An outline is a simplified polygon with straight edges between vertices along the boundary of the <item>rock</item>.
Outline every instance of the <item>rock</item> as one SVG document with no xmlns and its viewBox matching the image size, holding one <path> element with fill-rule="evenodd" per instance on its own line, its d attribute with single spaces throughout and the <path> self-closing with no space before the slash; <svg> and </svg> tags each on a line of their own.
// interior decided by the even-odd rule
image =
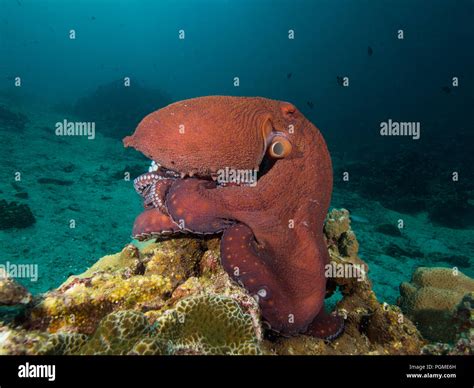
<svg viewBox="0 0 474 388">
<path fill-rule="evenodd" d="M 27 204 L 20 204 L 16 202 L 8 202 L 5 200 L 0 200 L 0 230 L 3 230 L 17 228 L 26 228 L 32 226 L 36 221 L 36 220 L 31 210 Z"/>
<path fill-rule="evenodd" d="M 474 280 L 459 272 L 449 268 L 434 268 L 420 267 L 413 273 L 411 281 L 400 284 L 400 296 L 398 303 L 410 319 L 414 321 L 422 334 L 426 338 L 433 341 L 450 342 L 454 341 L 460 330 L 459 324 L 455 324 L 455 316 L 457 307 L 463 299 L 466 294 L 474 291 Z"/>
</svg>

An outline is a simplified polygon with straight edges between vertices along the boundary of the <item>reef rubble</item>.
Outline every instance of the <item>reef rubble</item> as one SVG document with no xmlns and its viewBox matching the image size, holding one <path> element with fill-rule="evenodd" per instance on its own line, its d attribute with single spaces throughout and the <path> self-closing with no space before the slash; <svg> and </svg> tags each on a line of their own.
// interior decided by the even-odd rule
<svg viewBox="0 0 474 388">
<path fill-rule="evenodd" d="M 440 354 L 462 348 L 461 344 L 454 350 L 442 346 L 435 347 L 423 338 L 415 324 L 400 308 L 378 301 L 369 279 L 369 267 L 358 255 L 358 242 L 350 224 L 350 213 L 344 209 L 334 209 L 327 215 L 324 230 L 331 261 L 330 268 L 343 268 L 344 277 L 336 269 L 328 281 L 327 298 L 336 299 L 335 312 L 345 318 L 345 332 L 332 342 L 303 335 L 287 337 L 269 330 L 261 319 L 257 301 L 229 277 L 220 264 L 220 237 L 151 240 L 125 246 L 121 252 L 103 257 L 82 274 L 71 276 L 59 287 L 34 298 L 13 321 L 0 323 L 0 354 L 157 354 L 162 355 L 187 354 L 342 355 L 347 354 L 392 355 L 431 353 Z M 462 307 L 456 312 L 460 316 L 472 316 L 471 299 L 462 300 Z M 464 351 L 471 346 L 463 336 Z"/>
</svg>

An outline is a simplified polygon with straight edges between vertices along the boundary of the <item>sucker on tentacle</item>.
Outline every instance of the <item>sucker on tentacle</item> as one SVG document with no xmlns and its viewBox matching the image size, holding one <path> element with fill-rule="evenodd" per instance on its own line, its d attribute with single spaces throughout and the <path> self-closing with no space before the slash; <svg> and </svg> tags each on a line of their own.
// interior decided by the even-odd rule
<svg viewBox="0 0 474 388">
<path fill-rule="evenodd" d="M 165 206 L 164 201 L 166 194 L 174 180 L 170 179 L 161 178 L 155 182 L 150 185 L 149 189 L 147 189 L 146 194 L 144 191 L 144 207 L 148 208 L 152 207 L 160 209 L 164 214 L 169 214 Z"/>
<path fill-rule="evenodd" d="M 155 182 L 163 178 L 156 172 L 150 172 L 141 175 L 134 179 L 133 184 L 135 190 L 139 195 L 143 196 L 144 191 Z"/>
</svg>

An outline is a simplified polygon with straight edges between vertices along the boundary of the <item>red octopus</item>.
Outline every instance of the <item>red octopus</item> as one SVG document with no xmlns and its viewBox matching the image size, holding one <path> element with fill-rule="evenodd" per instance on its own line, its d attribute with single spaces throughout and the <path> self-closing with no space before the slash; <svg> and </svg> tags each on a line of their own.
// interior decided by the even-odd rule
<svg viewBox="0 0 474 388">
<path fill-rule="evenodd" d="M 181 233 L 204 234 L 222 233 L 221 244 L 221 262 L 226 272 L 257 298 L 264 319 L 272 329 L 283 334 L 304 333 L 327 339 L 335 338 L 343 331 L 343 318 L 325 313 L 324 302 L 326 287 L 324 268 L 330 259 L 323 235 L 323 222 L 329 206 L 332 189 L 332 165 L 326 145 L 320 131 L 290 103 L 261 98 L 210 96 L 177 102 L 150 114 L 143 119 L 133 135 L 124 139 L 125 146 L 132 146 L 154 161 L 148 172 L 134 180 L 135 189 L 144 199 L 145 211 L 136 219 L 133 229 L 134 238 L 141 239 Z"/>
</svg>

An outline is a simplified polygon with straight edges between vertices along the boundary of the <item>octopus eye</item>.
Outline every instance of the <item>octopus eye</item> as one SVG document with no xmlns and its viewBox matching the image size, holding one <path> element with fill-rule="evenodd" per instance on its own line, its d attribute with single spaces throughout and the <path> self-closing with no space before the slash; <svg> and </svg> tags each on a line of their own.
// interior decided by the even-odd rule
<svg viewBox="0 0 474 388">
<path fill-rule="evenodd" d="M 292 145 L 291 144 L 286 138 L 280 137 L 276 137 L 273 141 L 269 148 L 269 153 L 271 157 L 276 158 L 283 158 L 289 155 L 292 149 Z"/>
</svg>

